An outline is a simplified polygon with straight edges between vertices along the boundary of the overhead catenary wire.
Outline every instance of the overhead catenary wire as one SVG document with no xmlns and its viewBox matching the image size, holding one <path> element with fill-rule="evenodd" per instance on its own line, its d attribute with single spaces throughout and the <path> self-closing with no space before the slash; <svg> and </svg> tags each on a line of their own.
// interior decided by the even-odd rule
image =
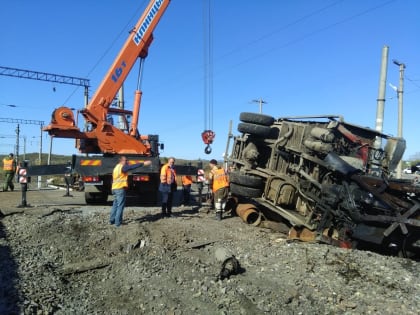
<svg viewBox="0 0 420 315">
<path fill-rule="evenodd" d="M 326 31 L 365 15 L 380 9 L 396 1 L 397 0 L 389 0 L 379 4 L 371 6 L 365 10 L 361 11 L 317 29 L 310 30 L 309 32 L 285 42 L 280 42 L 274 47 L 259 51 L 250 56 L 236 62 L 236 63 L 224 68 L 223 70 L 218 71 L 218 74 L 243 65 L 250 62 L 261 58 L 275 51 L 286 48 L 300 42 Z M 266 40 L 282 31 L 306 20 L 342 2 L 342 0 L 339 0 L 331 4 L 321 8 L 292 22 L 278 28 L 256 39 L 250 41 L 220 56 L 215 59 L 222 59 L 241 51 L 246 47 L 254 45 L 256 43 Z"/>
<path fill-rule="evenodd" d="M 87 73 L 85 77 L 89 78 L 92 74 L 98 67 L 105 58 L 122 38 L 125 38 L 127 31 L 131 26 L 134 22 L 136 18 L 146 5 L 146 1 L 141 1 L 141 2 L 134 12 L 129 20 L 122 28 L 114 38 L 98 59 L 96 62 L 90 69 Z M 62 104 L 66 104 L 73 96 L 79 88 L 80 87 L 76 87 L 70 94 Z"/>
<path fill-rule="evenodd" d="M 278 40 L 275 47 L 256 51 L 248 48 L 256 44 L 269 40 L 273 41 L 273 37 L 283 31 L 290 29 L 299 24 L 313 17 L 326 12 L 330 9 L 344 2 L 344 0 L 338 0 L 326 5 L 296 19 L 289 23 L 280 26 L 262 35 L 221 54 L 214 57 L 212 55 L 212 65 L 215 61 L 216 66 L 220 61 L 243 51 L 247 51 L 247 56 L 235 58 L 236 61 L 214 71 L 212 68 L 212 76 L 219 76 L 234 69 L 261 58 L 276 51 L 283 49 L 306 40 L 312 37 L 322 33 L 360 17 L 376 11 L 398 0 L 389 0 L 379 4 L 375 5 L 367 3 L 369 7 L 354 14 L 322 27 L 310 31 L 300 36 L 297 36 L 287 41 Z M 192 65 L 190 70 L 183 68 L 183 72 L 176 74 L 176 77 L 167 79 L 167 83 L 175 84 L 178 86 L 189 86 L 193 80 L 197 80 L 197 76 L 192 79 L 189 76 L 197 69 L 204 66 Z M 208 37 L 204 31 L 205 36 L 203 36 L 205 45 L 203 52 L 208 53 Z M 203 0 L 203 16 L 206 16 L 207 22 L 206 1 L 212 0 Z M 208 123 L 207 105 L 204 106 L 205 111 L 204 124 Z M 152 88 L 154 89 L 160 89 L 162 81 Z M 206 94 L 203 99 L 208 100 L 208 92 L 206 88 L 205 92 Z M 205 86 L 208 86 L 208 78 L 204 78 Z M 203 25 L 209 25 L 203 21 Z M 204 73 L 209 72 L 205 69 Z M 208 60 L 206 56 L 204 60 Z M 209 65 L 205 64 L 206 68 Z"/>
</svg>

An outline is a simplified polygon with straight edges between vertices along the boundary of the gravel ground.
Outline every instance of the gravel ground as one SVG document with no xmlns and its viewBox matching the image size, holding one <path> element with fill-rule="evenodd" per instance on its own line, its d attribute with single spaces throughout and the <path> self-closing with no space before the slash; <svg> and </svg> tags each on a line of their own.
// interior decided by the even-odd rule
<svg viewBox="0 0 420 315">
<path fill-rule="evenodd" d="M 284 234 L 246 224 L 237 216 L 227 217 L 220 221 L 214 220 L 214 214 L 205 206 L 179 206 L 174 209 L 175 217 L 160 219 L 158 207 L 141 207 L 130 204 L 125 209 L 125 225 L 118 228 L 107 224 L 110 206 L 85 206 L 82 192 L 72 192 L 73 197 L 63 197 L 63 190 L 34 190 L 27 193 L 28 208 L 19 208 L 20 192 L 0 192 L 0 314 L 403 314 L 419 314 L 420 298 L 419 263 L 403 258 L 382 256 L 373 252 L 342 249 L 326 245 L 291 241 Z M 227 257 L 230 263 L 239 262 L 239 266 L 227 265 L 230 276 L 221 277 L 222 266 Z"/>
</svg>

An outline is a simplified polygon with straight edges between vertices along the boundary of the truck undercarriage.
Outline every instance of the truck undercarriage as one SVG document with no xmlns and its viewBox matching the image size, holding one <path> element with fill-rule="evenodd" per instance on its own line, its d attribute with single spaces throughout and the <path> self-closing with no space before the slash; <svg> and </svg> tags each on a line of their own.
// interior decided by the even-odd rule
<svg viewBox="0 0 420 315">
<path fill-rule="evenodd" d="M 291 225 L 290 237 L 303 239 L 302 234 L 311 235 L 310 240 L 325 242 L 344 247 L 359 247 L 368 246 L 393 255 L 400 255 L 414 259 L 420 259 L 420 186 L 410 179 L 395 179 L 393 172 L 400 161 L 405 149 L 405 139 L 384 135 L 374 130 L 345 122 L 342 117 L 333 115 L 302 117 L 288 117 L 275 119 L 270 116 L 252 113 L 241 113 L 238 128 L 241 135 L 235 137 L 231 154 L 228 159 L 230 170 L 231 194 L 239 198 L 250 199 L 270 213 L 279 216 Z"/>
</svg>

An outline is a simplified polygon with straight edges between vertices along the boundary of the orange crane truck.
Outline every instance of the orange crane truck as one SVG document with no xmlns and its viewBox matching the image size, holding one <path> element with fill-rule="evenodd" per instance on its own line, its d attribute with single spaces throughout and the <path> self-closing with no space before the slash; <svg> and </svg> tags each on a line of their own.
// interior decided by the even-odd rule
<svg viewBox="0 0 420 315">
<path fill-rule="evenodd" d="M 142 75 L 142 66 L 148 53 L 148 49 L 153 39 L 153 32 L 171 0 L 151 0 L 132 31 L 110 68 L 96 92 L 85 107 L 77 112 L 77 118 L 80 113 L 84 118 L 85 122 L 83 132 L 78 126 L 72 109 L 63 106 L 54 110 L 50 124 L 43 128 L 51 137 L 66 138 L 72 138 L 76 140 L 76 147 L 82 155 L 73 155 L 72 164 L 72 171 L 79 175 L 85 190 L 85 198 L 87 203 L 105 203 L 111 191 L 112 181 L 112 171 L 120 155 L 126 155 L 131 163 L 135 163 L 148 160 L 152 161 L 152 166 L 139 168 L 129 176 L 129 192 L 133 192 L 138 196 L 148 197 L 150 201 L 156 201 L 160 167 L 159 150 L 161 146 L 158 135 L 141 135 L 137 128 L 142 93 L 139 86 L 135 92 L 135 99 L 132 111 L 110 106 L 138 58 L 140 63 L 140 75 Z"/>
</svg>

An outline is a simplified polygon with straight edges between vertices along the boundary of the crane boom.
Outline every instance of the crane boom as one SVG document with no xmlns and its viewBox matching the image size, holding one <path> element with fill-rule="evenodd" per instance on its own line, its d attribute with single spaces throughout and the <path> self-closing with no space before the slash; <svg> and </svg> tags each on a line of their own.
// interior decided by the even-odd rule
<svg viewBox="0 0 420 315">
<path fill-rule="evenodd" d="M 78 175 L 83 186 L 87 203 L 106 203 L 108 196 L 112 193 L 113 171 L 121 154 L 129 158 L 129 162 L 134 164 L 150 160 L 151 165 L 137 168 L 128 174 L 128 192 L 137 196 L 144 202 L 157 203 L 161 164 L 159 149 L 163 149 L 163 144 L 159 143 L 159 135 L 140 135 L 137 129 L 137 123 L 140 108 L 141 92 L 139 86 L 135 92 L 133 111 L 111 106 L 116 95 L 122 86 L 137 59 L 140 61 L 140 77 L 138 82 L 141 82 L 143 64 L 148 53 L 148 49 L 153 39 L 153 32 L 171 0 L 151 0 L 109 69 L 99 87 L 86 107 L 78 111 L 86 120 L 84 131 L 80 130 L 70 108 L 62 106 L 54 110 L 50 124 L 44 128 L 51 136 L 76 139 L 76 146 L 80 152 L 86 155 L 72 155 L 71 171 Z M 179 170 L 178 174 L 192 175 L 198 172 L 189 166 L 188 169 Z"/>
<path fill-rule="evenodd" d="M 153 39 L 153 32 L 171 0 L 151 0 L 132 31 L 98 88 L 86 107 L 79 111 L 90 126 L 89 130 L 81 131 L 78 127 L 71 109 L 63 106 L 54 110 L 50 124 L 44 128 L 51 136 L 78 139 L 77 146 L 81 153 L 93 153 L 142 154 L 149 155 L 150 147 L 145 145 L 146 137 L 132 131 L 129 127 L 119 128 L 113 125 L 107 118 L 110 113 L 117 114 L 123 123 L 128 126 L 127 115 L 134 115 L 129 111 L 115 109 L 109 107 L 138 58 L 144 59 L 148 53 L 148 49 Z M 134 117 L 138 117 L 139 104 L 135 104 Z M 141 95 L 141 91 L 136 91 L 136 95 Z M 140 97 L 136 96 L 136 100 L 140 103 Z"/>
<path fill-rule="evenodd" d="M 147 56 L 148 48 L 153 38 L 152 33 L 164 12 L 169 4 L 169 0 L 152 0 L 149 4 L 125 43 L 119 54 L 110 68 L 101 84 L 89 103 L 84 114 L 89 121 L 94 122 L 99 118 L 102 118 L 106 112 L 136 61 L 139 57 L 143 58 Z"/>
</svg>

